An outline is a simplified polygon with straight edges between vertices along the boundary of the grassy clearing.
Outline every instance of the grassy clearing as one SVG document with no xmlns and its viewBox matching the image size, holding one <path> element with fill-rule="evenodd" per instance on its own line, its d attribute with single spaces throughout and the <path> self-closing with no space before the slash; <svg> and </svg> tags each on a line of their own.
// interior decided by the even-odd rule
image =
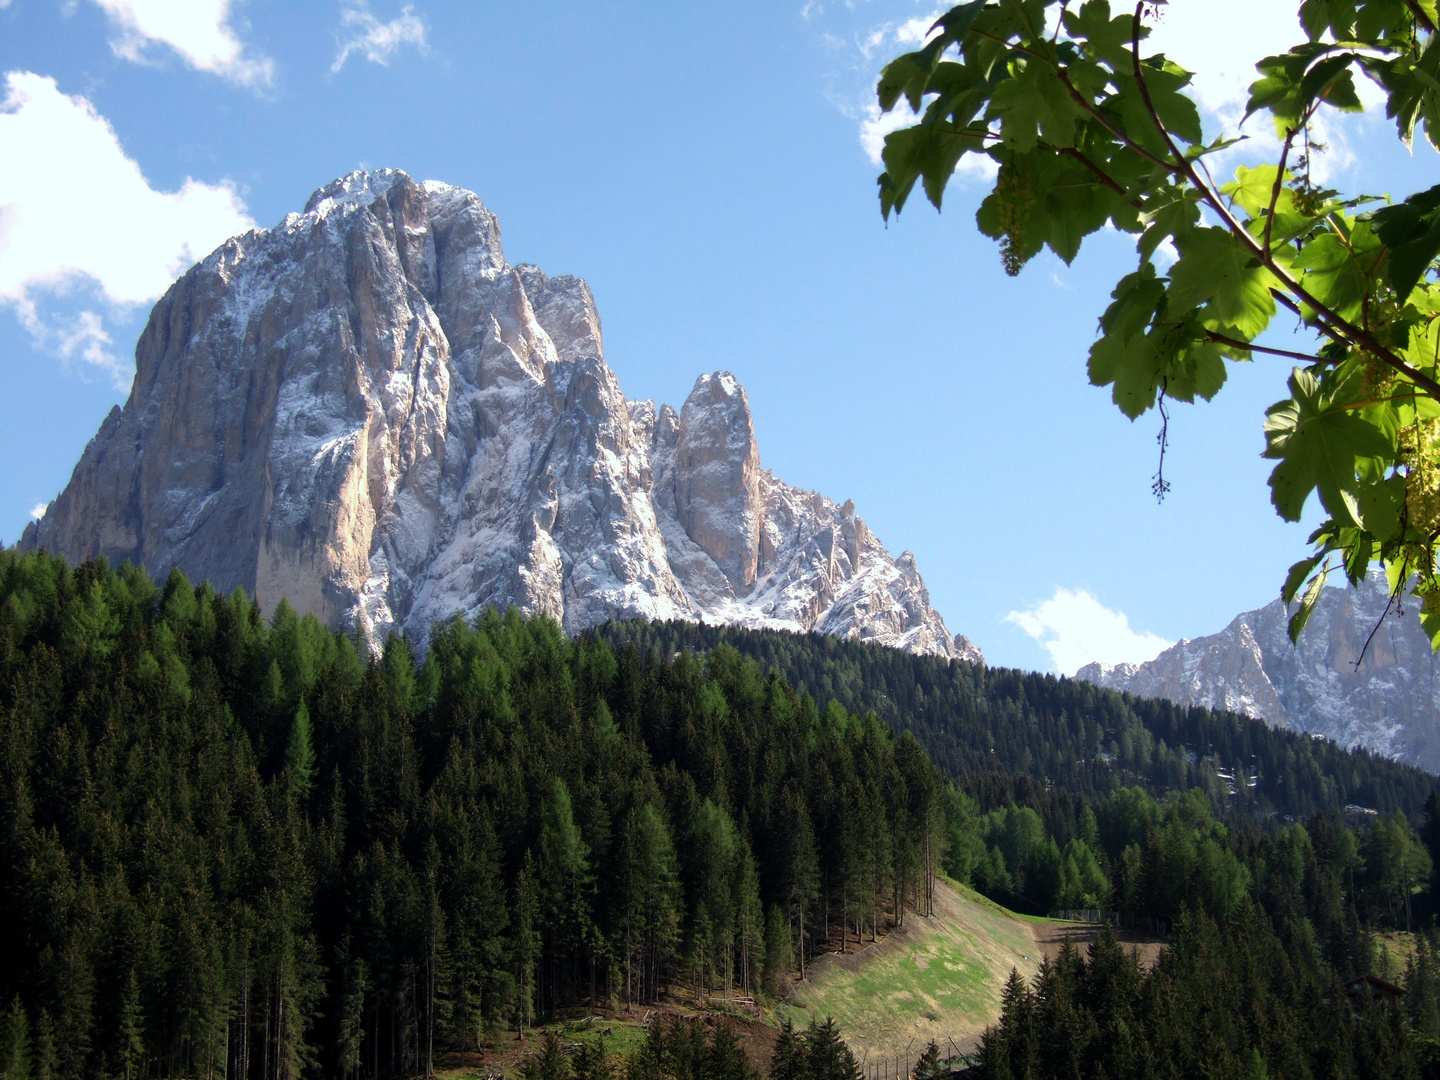
<svg viewBox="0 0 1440 1080">
<path fill-rule="evenodd" d="M 998 1017 L 1000 993 L 1013 967 L 1028 979 L 1039 967 L 1040 955 L 1029 925 L 1037 920 L 1022 918 L 962 886 L 941 882 L 937 889 L 935 914 L 927 919 L 908 915 L 905 928 L 856 955 L 821 957 L 778 1013 L 800 1027 L 829 1015 L 835 1018 L 859 1059 L 881 1060 L 907 1054 L 912 1060 L 932 1038 L 948 1052 L 950 1039 L 963 1051 Z"/>
<path fill-rule="evenodd" d="M 1383 931 L 1375 933 L 1376 953 L 1375 974 L 1393 982 L 1398 982 L 1403 975 L 1408 961 L 1417 949 L 1416 935 L 1412 932 L 1400 931 Z"/>
</svg>

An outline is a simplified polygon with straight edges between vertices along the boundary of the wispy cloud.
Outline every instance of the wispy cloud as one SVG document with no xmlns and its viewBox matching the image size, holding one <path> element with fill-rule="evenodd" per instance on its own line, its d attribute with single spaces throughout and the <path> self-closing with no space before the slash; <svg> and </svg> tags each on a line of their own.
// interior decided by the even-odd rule
<svg viewBox="0 0 1440 1080">
<path fill-rule="evenodd" d="M 231 0 L 94 0 L 108 14 L 119 33 L 110 43 L 116 55 L 136 63 L 153 63 L 149 50 L 154 43 L 165 45 L 180 55 L 190 67 L 217 75 L 239 85 L 252 88 L 266 88 L 273 83 L 274 65 L 269 58 L 248 54 L 231 24 Z"/>
<path fill-rule="evenodd" d="M 338 73 L 352 54 L 359 53 L 368 61 L 387 66 L 392 56 L 403 46 L 413 46 L 423 53 L 428 51 L 427 32 L 423 18 L 414 14 L 412 6 L 405 6 L 396 18 L 384 23 L 380 22 L 364 5 L 344 9 L 341 15 L 344 32 L 339 38 L 340 48 L 331 67 L 332 73 Z"/>
<path fill-rule="evenodd" d="M 179 272 L 229 237 L 254 226 L 241 197 L 229 183 L 207 184 L 189 179 L 175 192 L 155 191 L 123 149 L 114 130 L 84 97 L 64 95 L 52 78 L 14 70 L 4 76 L 5 95 L 0 104 L 0 228 L 0 306 L 9 306 L 44 351 L 105 370 L 121 386 L 128 385 L 129 365 L 113 355 L 101 313 L 91 309 L 54 316 L 43 315 L 40 302 L 90 288 L 103 306 L 125 312 L 160 295 Z"/>
<path fill-rule="evenodd" d="M 29 516 L 34 520 L 38 521 L 42 519 L 48 510 L 48 503 L 38 503 L 33 506 L 29 512 Z"/>
<path fill-rule="evenodd" d="M 1004 620 L 1017 626 L 1042 645 L 1050 654 L 1054 667 L 1062 674 L 1071 675 L 1087 662 L 1098 661 L 1112 664 L 1123 662 L 1139 663 L 1151 659 L 1173 643 L 1157 635 L 1133 631 L 1125 614 L 1107 608 L 1088 592 L 1057 587 L 1051 598 L 1026 610 L 1010 612 Z"/>
</svg>

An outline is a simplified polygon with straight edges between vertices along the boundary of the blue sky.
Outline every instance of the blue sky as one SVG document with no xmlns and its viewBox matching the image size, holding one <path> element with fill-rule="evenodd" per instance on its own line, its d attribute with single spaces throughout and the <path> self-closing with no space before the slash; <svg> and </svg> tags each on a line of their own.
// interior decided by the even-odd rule
<svg viewBox="0 0 1440 1080">
<path fill-rule="evenodd" d="M 938 6 L 906 0 L 687 3 L 279 2 L 272 0 L 0 0 L 0 460 L 0 538 L 13 543 L 33 511 L 55 496 L 106 412 L 126 398 L 134 343 L 164 283 L 236 228 L 273 225 L 323 183 L 354 168 L 389 166 L 474 189 L 501 220 L 508 259 L 587 278 L 604 318 L 607 357 L 628 395 L 681 403 L 698 373 L 730 369 L 749 390 L 763 462 L 789 483 L 850 499 L 890 550 L 913 549 L 937 609 L 999 664 L 1070 670 L 1086 659 L 1143 658 L 1167 642 L 1210 632 L 1275 595 L 1286 567 L 1302 553 L 1306 527 L 1282 524 L 1269 507 L 1260 427 L 1264 408 L 1282 395 L 1288 365 L 1278 359 L 1237 367 L 1214 405 L 1175 408 L 1166 473 L 1174 488 L 1162 506 L 1150 494 L 1157 420 L 1126 421 L 1085 378 L 1084 358 L 1109 290 L 1134 259 L 1123 236 L 1097 236 L 1071 268 L 1043 255 L 1012 280 L 972 220 L 984 178 L 958 178 L 942 216 L 918 202 L 887 229 L 877 211 L 872 154 L 881 127 L 867 110 L 877 69 L 916 38 Z M 1211 131 L 1233 123 L 1257 48 L 1283 48 L 1293 34 L 1293 3 L 1177 0 L 1160 31 L 1161 47 L 1206 76 L 1199 85 Z M 1435 182 L 1437 157 L 1426 147 L 1409 157 L 1377 115 L 1333 126 L 1326 169 L 1346 189 L 1404 193 Z M 1261 130 L 1241 153 L 1263 155 Z"/>
</svg>

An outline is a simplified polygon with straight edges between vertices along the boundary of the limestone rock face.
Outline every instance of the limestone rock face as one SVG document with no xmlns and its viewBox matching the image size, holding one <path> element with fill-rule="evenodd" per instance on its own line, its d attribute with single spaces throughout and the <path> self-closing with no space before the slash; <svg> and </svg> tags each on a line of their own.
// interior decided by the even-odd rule
<svg viewBox="0 0 1440 1080">
<path fill-rule="evenodd" d="M 1418 601 L 1407 596 L 1402 611 L 1387 608 L 1388 587 L 1378 570 L 1358 589 L 1326 588 L 1297 646 L 1287 638 L 1289 613 L 1280 601 L 1238 616 L 1219 634 L 1181 641 L 1145 664 L 1086 665 L 1075 677 L 1145 696 L 1245 713 L 1276 725 L 1326 736 L 1346 746 L 1360 746 L 1440 773 L 1440 668 L 1418 620 Z"/>
<path fill-rule="evenodd" d="M 138 346 L 131 398 L 107 417 L 64 490 L 20 541 L 80 559 L 93 555 L 132 560 L 160 577 L 176 567 L 225 591 L 243 586 L 269 611 L 283 598 L 335 626 L 362 626 L 376 642 L 393 629 L 424 635 L 436 620 L 509 604 L 557 618 L 571 633 L 616 617 L 681 618 L 823 632 L 978 661 L 978 650 L 948 633 L 908 552 L 892 559 L 853 508 L 784 484 L 761 466 L 746 393 L 727 372 L 701 376 L 681 410 L 626 399 L 603 357 L 602 323 L 585 282 L 505 261 L 497 219 L 468 191 L 383 170 L 351 174 L 326 186 L 275 228 L 235 236 L 184 275 L 156 305 Z"/>
<path fill-rule="evenodd" d="M 742 595 L 752 588 L 757 577 L 760 534 L 760 460 L 745 390 L 726 372 L 700 377 L 680 413 L 680 432 L 674 459 L 676 509 L 679 522 L 690 537 L 715 562 L 735 592 Z"/>
</svg>

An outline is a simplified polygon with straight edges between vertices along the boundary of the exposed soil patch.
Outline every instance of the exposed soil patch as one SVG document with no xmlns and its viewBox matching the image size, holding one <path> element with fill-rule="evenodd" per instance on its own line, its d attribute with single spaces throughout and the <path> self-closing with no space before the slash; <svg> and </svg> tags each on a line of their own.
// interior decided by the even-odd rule
<svg viewBox="0 0 1440 1080">
<path fill-rule="evenodd" d="M 1070 942 L 1085 956 L 1090 943 L 1098 938 L 1102 927 L 1098 924 L 1049 921 L 1032 922 L 1031 929 L 1037 947 L 1046 958 L 1053 960 L 1059 956 L 1065 942 Z M 1167 943 L 1165 939 L 1134 931 L 1117 931 L 1116 936 L 1121 943 L 1138 954 L 1142 969 L 1148 971 L 1153 967 Z"/>
</svg>

